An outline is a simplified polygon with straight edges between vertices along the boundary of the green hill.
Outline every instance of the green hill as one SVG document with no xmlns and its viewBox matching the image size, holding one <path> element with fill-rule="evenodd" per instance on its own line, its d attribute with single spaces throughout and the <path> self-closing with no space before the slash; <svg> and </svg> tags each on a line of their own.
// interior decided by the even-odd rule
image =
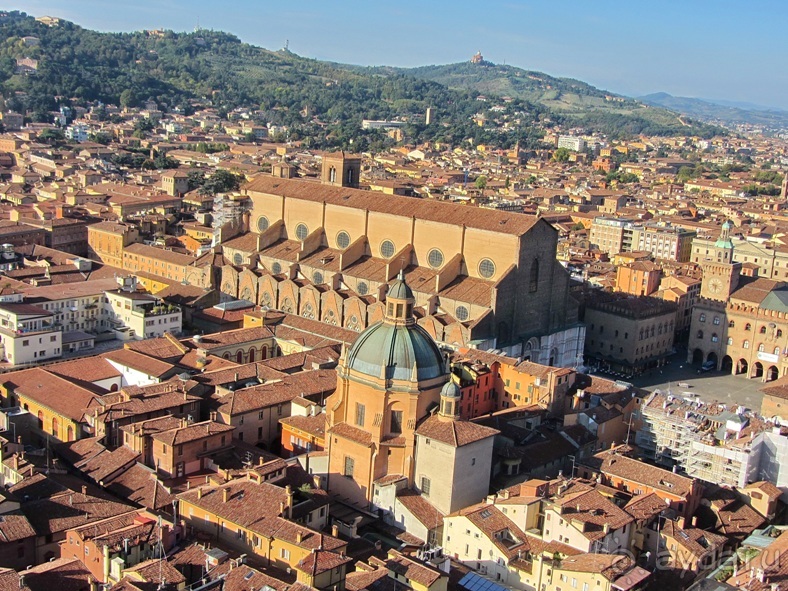
<svg viewBox="0 0 788 591">
<path fill-rule="evenodd" d="M 600 89 L 575 79 L 553 77 L 541 72 L 525 70 L 517 67 L 486 62 L 479 64 L 464 62 L 455 64 L 426 66 L 414 68 L 399 68 L 383 67 L 373 68 L 353 67 L 352 71 L 374 73 L 381 75 L 405 75 L 439 83 L 449 88 L 487 95 L 505 96 L 522 99 L 546 108 L 566 122 L 617 137 L 641 134 L 654 135 L 707 135 L 721 130 L 683 118 L 673 111 Z"/>
<path fill-rule="evenodd" d="M 226 113 L 237 107 L 259 109 L 261 120 L 289 126 L 291 139 L 303 139 L 311 147 L 351 147 L 355 150 L 375 149 L 392 143 L 381 131 L 360 131 L 361 119 L 398 119 L 406 122 L 405 135 L 414 141 L 441 140 L 455 145 L 469 138 L 474 143 L 489 143 L 506 147 L 518 142 L 536 146 L 544 128 L 554 122 L 576 123 L 614 135 L 645 133 L 668 134 L 695 132 L 709 136 L 717 130 L 701 126 L 686 128 L 672 114 L 661 122 L 642 114 L 661 110 L 647 108 L 632 101 L 606 108 L 605 93 L 578 81 L 558 80 L 504 66 L 480 67 L 463 64 L 406 70 L 358 68 L 304 58 L 287 51 L 272 51 L 247 44 L 230 34 L 203 29 L 192 33 L 157 32 L 103 33 L 87 30 L 65 20 L 51 28 L 20 12 L 1 12 L 0 17 L 0 89 L 7 108 L 29 113 L 34 120 L 49 120 L 48 112 L 63 104 L 88 104 L 96 101 L 133 107 L 152 99 L 167 111 L 177 108 L 186 113 L 197 104 L 213 106 Z M 480 84 L 490 96 L 507 94 L 516 98 L 505 105 L 504 111 L 488 112 L 496 102 L 483 103 L 476 100 Z M 38 59 L 37 73 L 29 75 L 16 73 L 17 58 Z M 499 125 L 480 127 L 471 120 L 477 113 L 511 123 L 505 130 Z M 423 115 L 428 106 L 437 107 L 437 124 L 425 127 Z M 26 44 L 25 36 L 37 37 L 39 45 Z M 307 105 L 317 118 L 300 114 Z M 474 74 L 479 80 L 468 84 Z"/>
</svg>

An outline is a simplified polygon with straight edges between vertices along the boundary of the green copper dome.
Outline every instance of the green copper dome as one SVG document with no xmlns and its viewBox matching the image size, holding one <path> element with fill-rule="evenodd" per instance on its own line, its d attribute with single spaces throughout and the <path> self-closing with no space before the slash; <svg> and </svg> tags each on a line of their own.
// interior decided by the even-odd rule
<svg viewBox="0 0 788 591">
<path fill-rule="evenodd" d="M 346 364 L 349 368 L 371 377 L 399 380 L 410 380 L 414 375 L 414 365 L 416 370 L 415 377 L 418 382 L 434 379 L 445 374 L 445 366 L 442 355 L 433 339 L 422 327 L 416 324 L 404 324 L 381 321 L 364 330 L 348 351 Z"/>
</svg>

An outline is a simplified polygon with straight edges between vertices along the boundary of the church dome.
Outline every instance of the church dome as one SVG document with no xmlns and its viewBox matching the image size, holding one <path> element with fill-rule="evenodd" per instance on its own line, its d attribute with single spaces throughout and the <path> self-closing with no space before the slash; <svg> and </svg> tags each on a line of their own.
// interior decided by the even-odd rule
<svg viewBox="0 0 788 591">
<path fill-rule="evenodd" d="M 404 272 L 400 271 L 398 279 L 390 285 L 386 298 L 386 312 L 383 320 L 369 327 L 361 333 L 348 352 L 346 362 L 348 368 L 369 376 L 387 379 L 425 381 L 443 376 L 446 372 L 444 361 L 441 353 L 432 337 L 417 323 L 413 315 L 415 297 L 405 280 Z"/>
<path fill-rule="evenodd" d="M 461 398 L 461 391 L 458 385 L 452 380 L 451 380 L 443 386 L 440 394 L 442 398 Z"/>
<path fill-rule="evenodd" d="M 413 377 L 414 365 L 416 369 L 415 379 L 420 382 L 433 379 L 445 375 L 445 365 L 440 351 L 431 336 L 418 324 L 403 325 L 380 321 L 363 331 L 348 352 L 346 364 L 348 368 L 372 377 L 399 380 L 409 380 Z"/>
</svg>

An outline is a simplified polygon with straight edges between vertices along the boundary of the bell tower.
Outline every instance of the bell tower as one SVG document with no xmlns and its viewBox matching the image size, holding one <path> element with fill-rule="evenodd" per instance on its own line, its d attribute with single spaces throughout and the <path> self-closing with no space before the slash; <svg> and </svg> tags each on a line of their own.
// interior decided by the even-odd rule
<svg viewBox="0 0 788 591">
<path fill-rule="evenodd" d="M 343 151 L 323 154 L 322 165 L 321 180 L 323 184 L 353 188 L 359 188 L 359 181 L 361 165 L 361 158 L 357 155 L 347 154 Z"/>
</svg>

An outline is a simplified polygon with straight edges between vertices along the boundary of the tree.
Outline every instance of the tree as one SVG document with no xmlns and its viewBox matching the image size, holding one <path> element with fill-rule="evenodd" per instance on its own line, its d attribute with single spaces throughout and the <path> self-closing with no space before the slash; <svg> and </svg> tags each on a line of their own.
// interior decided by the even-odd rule
<svg viewBox="0 0 788 591">
<path fill-rule="evenodd" d="M 236 190 L 240 187 L 241 177 L 223 169 L 218 169 L 203 183 L 202 190 L 204 193 L 211 194 L 224 193 Z"/>
<path fill-rule="evenodd" d="M 131 89 L 126 89 L 120 93 L 119 101 L 122 108 L 131 108 L 136 107 L 139 103 L 138 99 L 135 92 Z"/>
<path fill-rule="evenodd" d="M 485 175 L 481 175 L 475 179 L 475 186 L 478 190 L 482 191 L 486 188 L 487 184 L 487 178 Z"/>
<path fill-rule="evenodd" d="M 57 129 L 47 128 L 42 131 L 38 136 L 38 140 L 39 139 L 46 143 L 52 144 L 56 144 L 65 141 L 65 136 L 63 130 Z"/>
<path fill-rule="evenodd" d="M 557 149 L 553 156 L 553 160 L 557 162 L 565 162 L 569 161 L 571 151 L 567 148 L 562 147 Z"/>
<path fill-rule="evenodd" d="M 191 191 L 198 188 L 202 187 L 205 182 L 205 176 L 203 172 L 197 170 L 193 170 L 187 173 L 188 190 Z"/>
</svg>

